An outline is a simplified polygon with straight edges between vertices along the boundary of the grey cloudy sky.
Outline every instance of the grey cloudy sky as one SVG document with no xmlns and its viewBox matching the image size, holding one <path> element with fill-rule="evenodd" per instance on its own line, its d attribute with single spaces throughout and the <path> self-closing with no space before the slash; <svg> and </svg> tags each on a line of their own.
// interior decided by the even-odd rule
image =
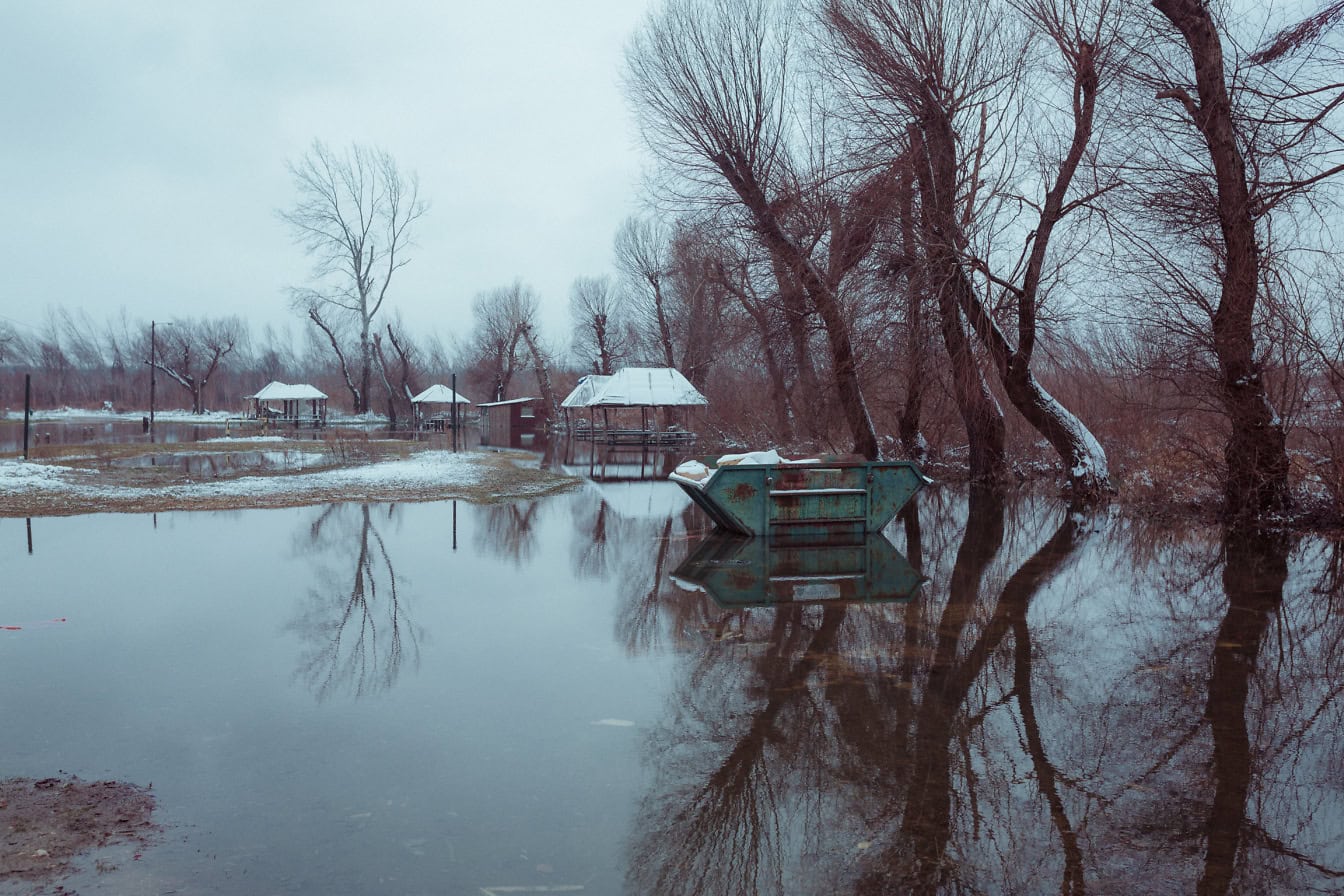
<svg viewBox="0 0 1344 896">
<path fill-rule="evenodd" d="M 295 197 L 286 167 L 317 138 L 336 148 L 356 142 L 378 145 L 415 173 L 432 207 L 419 228 L 413 260 L 394 283 L 392 302 L 412 324 L 448 335 L 465 327 L 474 295 L 520 278 L 542 294 L 545 329 L 555 342 L 568 337 L 568 286 L 576 276 L 609 272 L 612 238 L 621 220 L 636 209 L 640 162 L 636 130 L 619 86 L 624 45 L 649 8 L 645 0 L 489 0 L 376 0 L 356 3 L 345 0 L 173 0 L 4 3 L 0 36 L 0 109 L 4 123 L 0 149 L 1 317 L 37 326 L 50 305 L 84 309 L 100 320 L 124 307 L 133 318 L 239 314 L 258 324 L 298 321 L 287 309 L 285 287 L 303 284 L 310 265 L 275 212 Z"/>
</svg>

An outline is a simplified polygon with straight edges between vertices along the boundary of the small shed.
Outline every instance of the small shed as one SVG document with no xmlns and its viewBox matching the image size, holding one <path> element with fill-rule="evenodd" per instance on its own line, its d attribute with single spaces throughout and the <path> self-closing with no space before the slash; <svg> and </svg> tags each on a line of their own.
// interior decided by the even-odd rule
<svg viewBox="0 0 1344 896">
<path fill-rule="evenodd" d="M 460 425 L 464 408 L 472 405 L 468 399 L 444 385 L 435 384 L 411 398 L 416 418 L 417 427 L 439 431 L 455 424 Z M 442 406 L 447 406 L 440 409 L 435 409 Z"/>
<path fill-rule="evenodd" d="M 535 403 L 541 400 L 535 397 L 524 397 L 510 400 L 483 403 L 476 405 L 480 412 L 481 444 L 485 446 L 518 448 L 531 447 L 536 441 L 538 429 Z"/>
<path fill-rule="evenodd" d="M 249 416 L 258 420 L 322 427 L 326 425 L 328 395 L 308 384 L 289 384 L 273 381 L 246 400 L 250 402 Z"/>
</svg>

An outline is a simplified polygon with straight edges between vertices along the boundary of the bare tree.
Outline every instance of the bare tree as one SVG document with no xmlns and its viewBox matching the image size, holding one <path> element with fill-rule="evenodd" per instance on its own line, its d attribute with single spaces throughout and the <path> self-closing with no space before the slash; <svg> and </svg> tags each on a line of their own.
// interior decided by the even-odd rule
<svg viewBox="0 0 1344 896">
<path fill-rule="evenodd" d="M 417 176 L 403 175 L 394 159 L 387 152 L 354 144 L 343 153 L 336 153 L 317 140 L 300 161 L 288 165 L 299 196 L 294 206 L 280 215 L 290 225 L 296 241 L 314 258 L 313 279 L 316 285 L 292 290 L 292 304 L 325 333 L 336 355 L 357 412 L 369 410 L 369 391 L 374 361 L 372 338 L 373 322 L 387 298 L 393 275 L 408 263 L 413 226 L 427 210 L 427 204 L 419 199 Z M 339 344 L 337 324 L 328 317 L 350 317 L 356 331 L 356 354 L 352 360 Z"/>
<path fill-rule="evenodd" d="M 668 367 L 675 367 L 676 363 L 665 291 L 665 281 L 669 273 L 670 261 L 668 256 L 669 236 L 656 221 L 631 216 L 623 223 L 614 240 L 617 266 L 631 283 L 636 294 L 642 298 L 640 305 L 657 333 L 662 362 Z"/>
<path fill-rule="evenodd" d="M 204 390 L 225 358 L 234 351 L 246 331 L 242 322 L 237 316 L 215 319 L 192 319 L 178 320 L 170 327 L 162 328 L 155 338 L 163 343 L 152 352 L 155 368 L 184 389 L 191 397 L 193 414 L 204 413 Z M 145 357 L 145 363 L 150 363 L 150 357 Z"/>
<path fill-rule="evenodd" d="M 574 327 L 573 352 L 585 368 L 591 366 L 593 372 L 600 375 L 612 375 L 617 364 L 625 359 L 628 349 L 625 338 L 624 323 L 624 301 L 609 277 L 578 277 L 571 286 L 570 311 Z"/>
<path fill-rule="evenodd" d="M 627 54 L 627 89 L 640 117 L 645 140 L 660 157 L 705 192 L 710 201 L 739 208 L 748 227 L 802 289 L 823 322 L 832 358 L 832 376 L 856 452 L 872 458 L 878 455 L 877 437 L 862 394 L 848 321 L 834 284 L 812 253 L 813 245 L 799 245 L 781 218 L 797 191 L 786 143 L 789 78 L 788 23 L 780 21 L 778 8 L 761 0 L 670 0 L 638 33 Z"/>
<path fill-rule="evenodd" d="M 1275 301 L 1274 257 L 1286 255 L 1288 247 L 1279 243 L 1293 210 L 1328 179 L 1344 170 L 1344 150 L 1334 126 L 1344 95 L 1337 78 L 1337 58 L 1318 59 L 1304 52 L 1337 12 L 1332 7 L 1283 34 L 1247 66 L 1236 41 L 1224 43 L 1223 26 L 1206 4 L 1189 0 L 1153 0 L 1161 19 L 1155 31 L 1157 50 L 1142 55 L 1151 72 L 1142 81 L 1177 112 L 1153 153 L 1164 168 L 1151 171 L 1142 191 L 1148 212 L 1184 245 L 1181 252 L 1199 262 L 1179 270 L 1164 266 L 1188 304 L 1208 321 L 1195 336 L 1214 361 L 1217 395 L 1227 422 L 1224 483 L 1225 509 L 1235 519 L 1277 514 L 1291 506 L 1286 430 L 1267 383 L 1264 358 L 1266 314 Z M 1176 55 L 1168 59 L 1161 51 L 1173 37 Z"/>
<path fill-rule="evenodd" d="M 531 287 L 515 281 L 511 286 L 496 289 L 478 296 L 473 307 L 476 323 L 469 350 L 477 367 L 484 370 L 492 400 L 504 399 L 519 361 L 518 351 L 520 343 L 529 354 L 549 419 L 558 417 L 558 404 L 550 379 L 550 354 L 542 345 L 536 334 L 536 321 L 539 299 Z"/>
<path fill-rule="evenodd" d="M 1076 195 L 1074 180 L 1092 137 L 1100 73 L 1113 33 L 1113 13 L 1108 1 L 1032 0 L 1016 4 L 963 3 L 958 0 L 828 0 L 824 13 L 841 54 L 853 65 L 859 96 L 879 98 L 895 119 L 881 131 L 895 134 L 908 127 L 924 222 L 925 262 L 943 299 L 944 336 L 961 380 L 975 362 L 960 333 L 962 316 L 986 349 L 1013 407 L 1056 449 L 1075 495 L 1100 495 L 1110 489 L 1107 456 L 1088 428 L 1045 389 L 1032 371 L 1052 237 L 1066 215 L 1086 206 L 1102 190 Z M 1042 153 L 1037 159 L 1045 189 L 1033 220 L 1023 225 L 1027 241 L 1008 271 L 1000 270 L 974 251 L 970 234 L 986 184 L 987 155 L 1007 144 L 1011 126 L 996 120 L 1021 116 L 1012 91 L 1024 81 L 1025 25 L 1053 42 L 1071 99 L 1071 131 L 1054 160 Z M 962 411 L 985 470 L 997 468 L 1001 425 L 983 389 L 965 381 L 958 387 Z M 992 305 L 974 278 L 978 275 L 1002 295 Z M 1000 322 L 996 310 L 1012 321 L 1012 336 Z"/>
<path fill-rule="evenodd" d="M 753 260 L 745 253 L 737 258 L 723 257 L 714 264 L 714 275 L 719 286 L 735 299 L 752 325 L 759 345 L 760 356 L 770 383 L 770 396 L 775 418 L 774 425 L 777 435 L 787 443 L 793 441 L 795 434 L 794 421 L 795 413 L 790 397 L 789 384 L 781 349 L 785 347 L 787 330 L 779 307 L 778 294 L 767 287 L 777 285 L 771 276 L 767 276 L 759 269 L 768 265 L 753 264 Z"/>
<path fill-rule="evenodd" d="M 491 401 L 502 400 L 507 393 L 517 365 L 517 350 L 520 337 L 517 327 L 516 295 L 508 288 L 498 288 L 477 296 L 473 302 L 474 330 L 467 347 L 473 366 L 479 369 L 483 380 L 479 385 Z"/>
</svg>

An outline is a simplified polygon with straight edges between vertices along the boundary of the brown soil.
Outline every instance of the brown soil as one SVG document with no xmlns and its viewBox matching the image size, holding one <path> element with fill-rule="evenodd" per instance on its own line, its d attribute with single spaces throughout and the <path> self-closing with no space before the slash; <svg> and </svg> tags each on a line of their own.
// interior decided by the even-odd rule
<svg viewBox="0 0 1344 896">
<path fill-rule="evenodd" d="M 13 778 L 0 781 L 0 882 L 25 881 L 43 886 L 73 873 L 75 860 L 104 846 L 132 842 L 137 848 L 153 844 L 160 830 L 151 818 L 156 802 L 150 790 L 132 784 L 114 781 L 87 782 L 73 776 L 65 778 Z"/>
</svg>

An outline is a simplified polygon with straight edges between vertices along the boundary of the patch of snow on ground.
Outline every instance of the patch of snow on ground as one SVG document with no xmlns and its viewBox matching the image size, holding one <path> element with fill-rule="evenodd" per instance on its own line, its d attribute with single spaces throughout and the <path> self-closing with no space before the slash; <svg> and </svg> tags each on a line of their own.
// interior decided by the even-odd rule
<svg viewBox="0 0 1344 896">
<path fill-rule="evenodd" d="M 199 440 L 202 443 L 227 442 L 231 443 L 240 442 L 252 443 L 281 442 L 290 441 L 285 436 L 226 436 L 211 439 Z"/>
<path fill-rule="evenodd" d="M 282 476 L 252 476 L 164 487 L 156 490 L 157 494 L 213 498 L 286 494 L 330 488 L 347 490 L 353 487 L 431 488 L 449 486 L 473 486 L 482 482 L 484 471 L 471 454 L 456 454 L 446 451 L 421 452 L 412 458 L 385 461 L 365 466 Z M 142 489 L 70 481 L 83 472 L 60 466 L 0 460 L 0 493 L 34 492 L 65 493 L 95 499 L 99 497 L 132 497 L 143 493 Z"/>
<path fill-rule="evenodd" d="M 43 464 L 37 464 L 14 460 L 12 461 L 0 461 L 0 492 L 10 493 L 21 492 L 61 484 L 66 474 L 74 472 L 71 467 Z"/>
</svg>

